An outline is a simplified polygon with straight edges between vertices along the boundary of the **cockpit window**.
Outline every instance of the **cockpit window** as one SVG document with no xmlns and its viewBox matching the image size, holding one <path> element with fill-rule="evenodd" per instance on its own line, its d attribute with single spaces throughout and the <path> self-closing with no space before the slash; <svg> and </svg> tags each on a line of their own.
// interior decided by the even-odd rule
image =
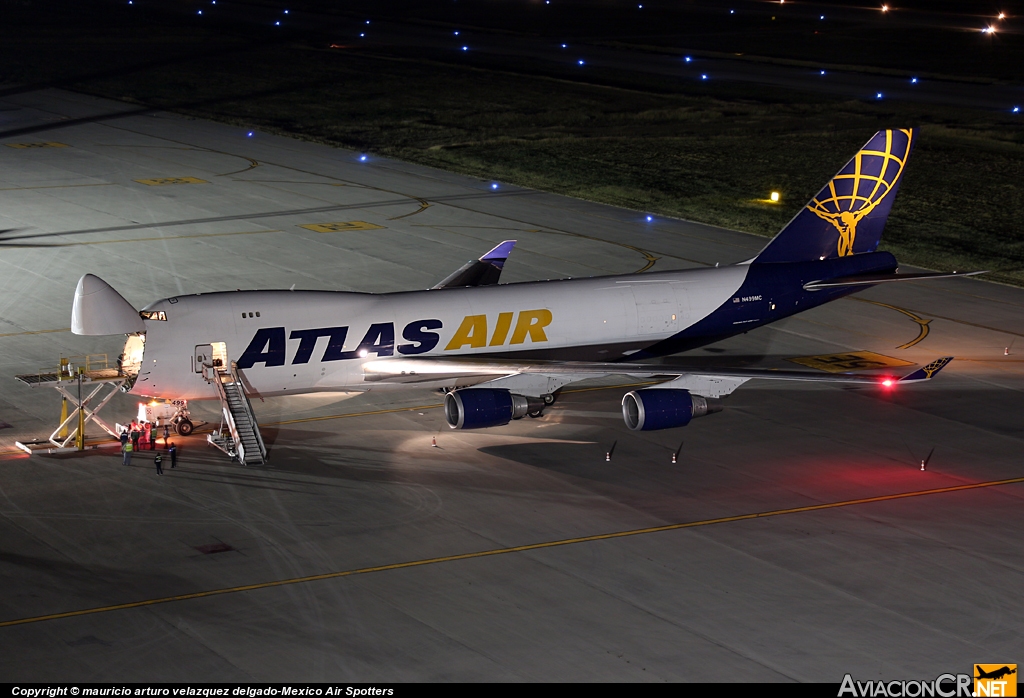
<svg viewBox="0 0 1024 698">
<path fill-rule="evenodd" d="M 144 319 L 150 320 L 165 321 L 167 320 L 166 311 L 140 311 L 140 316 Z"/>
</svg>

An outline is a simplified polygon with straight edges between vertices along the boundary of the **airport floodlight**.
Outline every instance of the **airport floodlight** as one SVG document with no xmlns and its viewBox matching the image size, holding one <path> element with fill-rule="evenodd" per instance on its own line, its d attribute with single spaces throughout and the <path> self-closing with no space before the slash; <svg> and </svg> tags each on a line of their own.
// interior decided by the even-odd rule
<svg viewBox="0 0 1024 698">
<path fill-rule="evenodd" d="M 770 201 L 774 203 L 778 203 L 780 199 L 780 193 L 776 191 L 772 191 L 770 194 Z"/>
</svg>

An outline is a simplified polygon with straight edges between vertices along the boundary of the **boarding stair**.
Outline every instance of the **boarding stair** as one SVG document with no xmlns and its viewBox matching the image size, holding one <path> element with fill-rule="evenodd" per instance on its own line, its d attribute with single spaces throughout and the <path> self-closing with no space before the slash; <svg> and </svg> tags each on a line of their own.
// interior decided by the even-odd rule
<svg viewBox="0 0 1024 698">
<path fill-rule="evenodd" d="M 261 465 L 267 462 L 267 451 L 236 363 L 232 361 L 229 365 L 203 366 L 203 375 L 206 380 L 214 385 L 217 390 L 222 409 L 222 427 L 208 437 L 209 443 L 237 460 L 242 465 Z"/>
</svg>

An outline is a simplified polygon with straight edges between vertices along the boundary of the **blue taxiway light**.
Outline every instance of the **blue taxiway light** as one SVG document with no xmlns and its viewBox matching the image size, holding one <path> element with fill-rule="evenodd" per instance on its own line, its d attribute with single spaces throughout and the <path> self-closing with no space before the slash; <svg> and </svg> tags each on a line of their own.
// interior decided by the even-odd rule
<svg viewBox="0 0 1024 698">
<path fill-rule="evenodd" d="M 361 162 L 365 162 L 367 160 L 367 156 L 364 154 L 359 157 L 359 159 Z"/>
<path fill-rule="evenodd" d="M 735 11 L 731 9 L 730 10 L 730 14 L 734 14 Z"/>
<path fill-rule="evenodd" d="M 915 77 L 914 77 L 910 79 L 911 84 L 916 84 L 918 81 L 919 80 Z"/>
<path fill-rule="evenodd" d="M 883 93 L 879 92 L 875 95 L 876 100 L 877 99 L 882 99 L 883 97 Z"/>
<path fill-rule="evenodd" d="M 820 75 L 825 75 L 826 73 L 826 71 L 824 70 L 820 70 Z"/>
<path fill-rule="evenodd" d="M 275 26 L 280 26 L 280 21 L 275 21 Z"/>
<path fill-rule="evenodd" d="M 463 46 L 462 45 L 461 50 L 466 51 L 468 51 L 468 46 Z"/>
<path fill-rule="evenodd" d="M 648 222 L 652 222 L 653 219 L 652 216 L 648 215 L 647 217 L 646 215 L 646 221 Z"/>
<path fill-rule="evenodd" d="M 582 66 L 583 65 L 585 64 L 583 59 L 582 61 L 582 59 L 578 61 L 578 64 Z"/>
<path fill-rule="evenodd" d="M 247 137 L 253 137 L 254 133 L 254 132 L 251 131 L 247 133 Z"/>
<path fill-rule="evenodd" d="M 454 31 L 454 35 L 457 36 L 461 33 L 458 31 Z"/>
<path fill-rule="evenodd" d="M 824 15 L 820 15 L 819 20 L 824 20 L 825 18 L 825 16 Z"/>
<path fill-rule="evenodd" d="M 1020 111 L 1020 107 L 1018 106 L 1014 106 L 1011 111 L 1013 112 L 1011 113 L 1019 113 Z"/>
<path fill-rule="evenodd" d="M 702 74 L 701 77 L 702 80 L 706 80 L 708 79 L 708 75 L 706 74 Z"/>
<path fill-rule="evenodd" d="M 692 61 L 692 58 L 689 56 L 687 56 L 683 59 L 686 60 L 684 61 L 688 63 Z"/>
<path fill-rule="evenodd" d="M 567 49 L 567 44 L 563 44 L 565 43 L 561 44 L 561 48 L 565 49 L 566 47 Z"/>
<path fill-rule="evenodd" d="M 492 183 L 491 185 L 491 189 L 493 190 L 497 190 L 498 188 L 498 184 L 496 183 Z"/>
<path fill-rule="evenodd" d="M 362 37 L 360 38 L 365 37 L 365 33 L 360 33 L 360 35 L 358 36 Z"/>
<path fill-rule="evenodd" d="M 202 10 L 199 10 L 197 14 L 200 15 L 202 15 Z"/>
</svg>

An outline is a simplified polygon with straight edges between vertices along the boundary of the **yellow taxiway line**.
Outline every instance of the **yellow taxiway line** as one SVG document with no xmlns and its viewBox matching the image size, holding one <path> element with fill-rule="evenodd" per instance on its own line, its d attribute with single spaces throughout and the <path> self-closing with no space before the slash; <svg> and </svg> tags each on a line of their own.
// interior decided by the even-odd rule
<svg viewBox="0 0 1024 698">
<path fill-rule="evenodd" d="M 339 578 L 512 553 L 525 552 L 598 541 L 762 518 L 830 509 L 946 493 L 993 487 L 1024 482 L 1024 477 L 974 483 L 796 507 L 643 528 L 501 548 L 312 575 L 163 597 L 4 621 L 0 621 L 0 627 L 6 627 L 156 605 L 160 604 Z"/>
</svg>

